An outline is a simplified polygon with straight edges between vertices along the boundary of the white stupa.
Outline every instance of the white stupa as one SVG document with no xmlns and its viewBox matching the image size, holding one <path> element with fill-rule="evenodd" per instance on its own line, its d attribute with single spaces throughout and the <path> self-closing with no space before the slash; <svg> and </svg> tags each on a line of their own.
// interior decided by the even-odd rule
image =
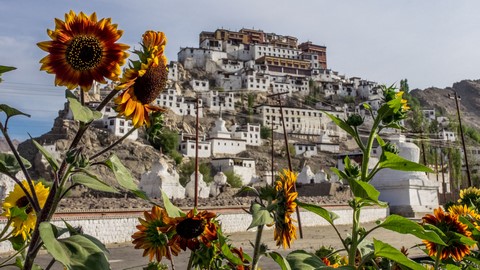
<svg viewBox="0 0 480 270">
<path fill-rule="evenodd" d="M 389 203 L 390 208 L 389 212 L 411 217 L 420 217 L 427 213 L 431 213 L 433 209 L 438 207 L 438 184 L 434 181 L 429 180 L 427 176 L 424 172 L 409 172 L 387 169 L 383 169 L 375 175 L 371 182 L 380 193 L 380 200 Z M 405 142 L 405 136 L 401 135 L 396 135 L 398 136 L 389 140 L 396 144 L 400 151 L 398 155 L 410 161 L 419 162 L 420 148 L 413 143 Z M 377 153 L 381 153 L 381 147 L 378 146 Z"/>
<path fill-rule="evenodd" d="M 180 185 L 178 173 L 174 170 L 172 170 L 172 174 L 168 172 L 168 165 L 166 161 L 162 159 L 158 160 L 160 161 L 155 162 L 152 166 L 151 170 L 141 175 L 141 179 L 139 185 L 140 189 L 146 192 L 147 196 L 155 198 L 160 198 L 161 196 L 160 190 L 162 190 L 167 194 L 169 198 L 176 198 L 181 199 L 185 198 L 185 188 Z"/>
</svg>

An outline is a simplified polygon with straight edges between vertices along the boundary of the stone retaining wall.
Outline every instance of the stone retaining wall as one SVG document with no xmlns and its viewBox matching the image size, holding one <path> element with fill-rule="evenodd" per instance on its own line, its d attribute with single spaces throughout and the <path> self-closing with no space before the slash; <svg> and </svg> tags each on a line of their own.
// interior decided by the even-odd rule
<svg viewBox="0 0 480 270">
<path fill-rule="evenodd" d="M 81 226 L 85 234 L 88 234 L 98 239 L 106 245 L 110 244 L 131 242 L 131 236 L 136 230 L 136 225 L 139 224 L 138 217 L 130 216 L 123 217 L 82 218 L 63 218 L 74 227 Z M 246 213 L 223 213 L 218 216 L 221 222 L 224 233 L 232 233 L 246 231 L 251 221 L 251 216 Z M 389 208 L 366 208 L 362 210 L 361 221 L 365 223 L 373 222 L 379 219 L 383 219 L 389 215 Z M 305 211 L 300 211 L 302 227 L 323 226 L 330 226 L 324 219 L 313 213 Z M 352 218 L 352 210 L 348 207 L 334 207 L 328 209 L 336 214 L 340 217 L 335 221 L 335 224 L 342 225 L 346 225 L 351 224 Z M 10 243 L 4 242 L 0 244 L 0 253 L 6 253 L 12 251 Z M 60 227 L 65 227 L 63 220 L 53 220 L 53 224 Z M 0 220 L 0 231 L 5 225 L 6 220 Z M 293 218 L 296 219 L 296 214 Z M 266 228 L 271 230 L 271 227 Z"/>
</svg>

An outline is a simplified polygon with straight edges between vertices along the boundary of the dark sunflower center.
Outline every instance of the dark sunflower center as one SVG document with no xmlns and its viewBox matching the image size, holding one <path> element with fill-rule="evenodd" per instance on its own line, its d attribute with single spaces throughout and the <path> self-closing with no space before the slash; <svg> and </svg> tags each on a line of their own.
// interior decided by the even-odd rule
<svg viewBox="0 0 480 270">
<path fill-rule="evenodd" d="M 15 204 L 18 208 L 22 208 L 26 207 L 25 211 L 26 211 L 27 215 L 28 214 L 33 210 L 29 203 L 29 202 L 26 196 L 23 196 L 17 200 Z"/>
<path fill-rule="evenodd" d="M 168 75 L 166 67 L 160 63 L 157 67 L 153 67 L 149 68 L 143 76 L 136 79 L 134 86 L 134 91 L 135 95 L 139 101 L 143 104 L 149 104 L 157 98 L 160 93 L 165 88 Z"/>
<path fill-rule="evenodd" d="M 103 49 L 100 42 L 97 38 L 89 36 L 78 36 L 73 39 L 69 45 L 66 50 L 66 61 L 76 70 L 83 71 L 95 68 L 101 62 Z"/>
<path fill-rule="evenodd" d="M 203 233 L 205 225 L 202 221 L 203 220 L 198 220 L 190 218 L 187 218 L 179 223 L 176 228 L 177 234 L 186 239 L 191 239 L 199 236 Z"/>
</svg>

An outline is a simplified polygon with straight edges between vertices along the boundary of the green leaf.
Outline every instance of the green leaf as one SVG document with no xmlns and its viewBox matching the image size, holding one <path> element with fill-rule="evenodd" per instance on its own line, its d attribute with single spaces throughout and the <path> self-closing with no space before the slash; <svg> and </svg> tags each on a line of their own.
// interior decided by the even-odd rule
<svg viewBox="0 0 480 270">
<path fill-rule="evenodd" d="M 375 257 L 381 257 L 397 262 L 397 263 L 407 267 L 410 269 L 417 270 L 425 270 L 425 268 L 421 265 L 408 258 L 401 252 L 395 248 L 388 244 L 375 239 L 373 239 L 374 245 L 374 251 Z"/>
<path fill-rule="evenodd" d="M 94 175 L 88 175 L 81 173 L 77 173 L 72 176 L 72 179 L 73 183 L 80 184 L 92 189 L 95 190 L 113 193 L 118 193 L 119 191 L 113 187 L 104 182 Z"/>
<path fill-rule="evenodd" d="M 14 250 L 18 251 L 24 247 L 26 243 L 21 234 L 16 236 L 8 238 L 9 242 L 11 243 Z"/>
<path fill-rule="evenodd" d="M 331 168 L 332 172 L 333 171 L 342 178 L 348 181 L 348 183 L 352 192 L 354 196 L 360 199 L 367 200 L 375 203 L 376 204 L 383 204 L 378 200 L 380 193 L 373 185 L 372 185 L 366 182 L 360 181 L 355 180 L 349 177 L 343 172 L 335 168 Z"/>
<path fill-rule="evenodd" d="M 268 257 L 272 258 L 281 268 L 281 270 L 291 270 L 290 264 L 289 263 L 286 258 L 281 255 L 280 253 L 272 251 L 268 251 L 265 255 Z"/>
<path fill-rule="evenodd" d="M 462 270 L 462 268 L 453 264 L 446 264 L 446 270 Z M 477 269 L 475 268 L 465 268 L 468 269 Z"/>
<path fill-rule="evenodd" d="M 233 254 L 229 246 L 229 245 L 224 242 L 223 242 L 221 246 L 221 251 L 227 260 L 236 265 L 242 265 L 244 264 L 241 259 Z"/>
<path fill-rule="evenodd" d="M 28 216 L 26 212 L 26 207 L 18 208 L 20 207 L 15 206 L 13 207 L 12 207 L 10 211 L 11 217 L 12 218 L 18 217 L 23 221 L 27 220 Z"/>
<path fill-rule="evenodd" d="M 47 251 L 58 261 L 71 270 L 97 270 L 110 269 L 110 267 L 106 256 L 102 249 L 97 246 L 97 245 L 83 235 L 74 235 L 66 238 L 58 239 L 55 238 L 54 229 L 53 225 L 47 222 L 41 222 L 39 229 L 41 238 Z"/>
<path fill-rule="evenodd" d="M 252 203 L 250 209 L 252 216 L 252 221 L 250 225 L 247 229 L 248 230 L 255 227 L 264 225 L 271 224 L 274 222 L 273 218 L 270 213 L 266 208 L 261 205 L 257 203 Z"/>
<path fill-rule="evenodd" d="M 113 172 L 118 183 L 124 188 L 132 192 L 139 197 L 143 199 L 148 200 L 148 196 L 143 191 L 139 190 L 137 185 L 134 180 L 129 171 L 121 162 L 119 158 L 114 154 L 108 158 L 105 163 Z"/>
<path fill-rule="evenodd" d="M 58 171 L 59 166 L 58 163 L 52 155 L 41 145 L 32 138 L 31 139 L 31 140 L 35 146 L 41 153 L 46 159 L 52 168 L 55 172 Z"/>
<path fill-rule="evenodd" d="M 70 234 L 71 235 L 77 235 L 77 234 L 81 235 L 85 237 L 91 241 L 98 247 L 106 254 L 110 253 L 109 252 L 105 245 L 98 240 L 98 239 L 94 237 L 80 232 L 72 226 L 65 220 L 62 219 L 67 228 L 66 228 Z"/>
<path fill-rule="evenodd" d="M 236 193 L 239 195 L 247 192 L 252 192 L 257 196 L 259 196 L 260 195 L 257 189 L 253 187 L 249 186 L 242 186 L 240 190 Z"/>
<path fill-rule="evenodd" d="M 7 118 L 9 118 L 13 116 L 19 115 L 23 115 L 28 117 L 32 116 L 31 115 L 24 113 L 16 109 L 5 104 L 0 104 L 0 112 L 3 111 L 7 116 Z"/>
<path fill-rule="evenodd" d="M 305 209 L 318 215 L 323 218 L 332 225 L 333 225 L 334 220 L 335 220 L 339 217 L 338 215 L 323 208 L 317 205 L 310 204 L 297 201 L 296 200 L 297 205 Z"/>
<path fill-rule="evenodd" d="M 179 208 L 172 204 L 168 197 L 168 195 L 162 190 L 161 189 L 162 198 L 165 209 L 169 217 L 180 217 L 185 216 L 185 213 Z"/>
<path fill-rule="evenodd" d="M 4 153 L 0 153 L 0 173 L 3 173 L 13 177 L 20 171 L 21 171 L 21 167 L 17 160 L 13 154 Z M 31 165 L 29 161 L 21 157 L 20 157 L 23 163 L 27 169 L 31 167 Z"/>
<path fill-rule="evenodd" d="M 356 134 L 353 128 L 348 125 L 345 121 L 331 114 L 324 111 L 321 112 L 325 113 L 328 117 L 330 117 L 333 122 L 339 127 L 341 128 L 353 137 L 356 137 Z"/>
<path fill-rule="evenodd" d="M 433 231 L 429 230 L 425 230 L 421 225 L 411 220 L 404 217 L 398 215 L 392 214 L 385 219 L 379 226 L 379 227 L 383 228 L 403 234 L 410 234 L 415 236 L 421 239 L 430 241 L 431 242 L 446 246 L 446 244 L 438 234 Z"/>
<path fill-rule="evenodd" d="M 74 120 L 81 121 L 79 122 L 87 123 L 92 121 L 96 119 L 100 119 L 102 117 L 102 113 L 101 112 L 92 110 L 86 106 L 82 106 L 82 104 L 74 97 L 73 97 L 67 93 L 72 93 L 68 90 L 66 90 L 66 95 L 69 102 L 69 107 L 72 112 Z"/>
<path fill-rule="evenodd" d="M 379 162 L 379 168 L 388 168 L 396 170 L 405 171 L 411 171 L 428 172 L 432 173 L 434 171 L 433 170 L 425 166 L 415 162 L 410 161 L 393 153 L 387 152 L 384 151 L 382 155 L 385 157 L 385 160 Z"/>
<path fill-rule="evenodd" d="M 290 265 L 292 270 L 306 270 L 329 269 L 333 269 L 333 268 L 326 266 L 321 259 L 317 256 L 311 253 L 309 253 L 303 250 L 297 250 L 292 252 L 287 255 L 286 259 Z M 351 267 L 339 267 L 338 269 L 356 269 Z"/>
<path fill-rule="evenodd" d="M 18 69 L 16 67 L 6 66 L 0 65 L 0 76 L 3 73 L 9 72 L 10 71 Z"/>
</svg>

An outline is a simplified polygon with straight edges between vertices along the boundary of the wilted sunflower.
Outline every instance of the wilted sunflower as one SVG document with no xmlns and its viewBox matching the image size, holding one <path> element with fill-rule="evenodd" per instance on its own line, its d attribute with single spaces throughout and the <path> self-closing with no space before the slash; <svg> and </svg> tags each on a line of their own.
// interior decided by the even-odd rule
<svg viewBox="0 0 480 270">
<path fill-rule="evenodd" d="M 468 229 L 468 226 L 459 221 L 459 216 L 452 213 L 444 212 L 441 207 L 434 210 L 434 215 L 428 214 L 422 218 L 424 224 L 432 224 L 441 230 L 447 237 L 447 239 L 442 239 L 448 246 L 438 246 L 438 244 L 426 240 L 422 240 L 426 245 L 430 256 L 437 256 L 437 252 L 441 250 L 440 259 L 446 259 L 450 256 L 460 262 L 464 256 L 470 253 L 470 247 L 458 241 L 459 240 L 458 234 L 470 238 L 471 233 Z"/>
<path fill-rule="evenodd" d="M 239 270 L 249 270 L 251 269 L 250 264 L 251 263 L 250 260 L 251 260 L 248 255 L 244 253 L 242 247 L 238 248 L 233 247 L 232 246 L 231 251 L 233 254 L 236 254 L 243 264 L 241 265 L 237 265 L 230 262 L 228 264 L 232 269 Z"/>
<path fill-rule="evenodd" d="M 11 226 L 14 227 L 12 234 L 14 236 L 22 235 L 23 239 L 26 240 L 35 226 L 36 220 L 36 214 L 33 208 L 30 204 L 23 189 L 17 183 L 13 189 L 5 199 L 2 207 L 4 211 L 1 215 L 13 220 Z M 44 186 L 41 182 L 34 183 L 34 191 L 38 200 L 41 209 L 44 205 L 49 193 L 49 188 Z M 19 216 L 17 215 L 12 217 L 12 212 L 13 208 L 18 208 L 25 211 L 26 216 Z M 32 192 L 28 184 L 27 180 L 23 180 L 21 184 L 22 184 L 31 196 Z"/>
<path fill-rule="evenodd" d="M 136 226 L 139 231 L 135 232 L 132 236 L 133 240 L 132 243 L 135 244 L 135 249 L 144 249 L 143 256 L 149 255 L 149 261 L 153 261 L 154 256 L 158 262 L 165 256 L 167 259 L 171 260 L 171 255 L 173 255 L 177 256 L 180 250 L 177 246 L 170 246 L 171 254 L 168 252 L 168 245 L 171 234 L 168 233 L 172 231 L 173 227 L 167 224 L 171 223 L 171 218 L 169 217 L 164 209 L 157 206 L 153 206 L 151 212 L 144 211 L 144 215 L 145 219 L 139 218 L 140 224 Z"/>
<path fill-rule="evenodd" d="M 123 34 L 123 30 L 117 30 L 117 25 L 111 23 L 111 18 L 105 18 L 98 21 L 95 12 L 89 16 L 81 12 L 77 15 L 75 12 L 71 11 L 65 15 L 65 22 L 59 19 L 55 19 L 55 30 L 47 30 L 48 35 L 53 40 L 41 42 L 37 44 L 41 49 L 50 53 L 39 62 L 42 63 L 41 69 L 51 74 L 56 74 L 55 81 L 55 85 L 65 86 L 70 89 L 80 86 L 82 90 L 87 91 L 92 87 L 94 81 L 102 83 L 106 83 L 105 78 L 112 80 L 118 80 L 121 72 L 121 66 L 125 64 L 126 59 L 129 55 L 125 51 L 130 47 L 120 43 L 115 43 Z"/>
<path fill-rule="evenodd" d="M 168 76 L 167 60 L 163 53 L 166 42 L 166 38 L 163 32 L 146 31 L 143 35 L 142 50 L 133 52 L 139 56 L 139 61 L 131 61 L 129 68 L 126 70 L 120 84 L 116 89 L 127 89 L 115 99 L 116 106 L 116 110 L 120 116 L 124 116 L 128 119 L 132 119 L 134 127 L 140 127 L 146 124 L 148 128 L 150 124 L 149 114 L 152 112 L 162 112 L 166 110 L 151 104 L 165 88 Z"/>
<path fill-rule="evenodd" d="M 284 169 L 283 173 L 280 174 L 280 180 L 276 181 L 275 187 L 277 194 L 275 198 L 276 202 L 276 207 L 274 211 L 274 223 L 275 221 L 274 237 L 277 246 L 283 245 L 284 248 L 289 247 L 291 243 L 296 237 L 296 228 L 293 224 L 294 220 L 290 216 L 295 212 L 296 206 L 295 201 L 299 193 L 295 192 L 295 184 L 297 177 L 296 173 L 286 169 Z"/>
<path fill-rule="evenodd" d="M 216 217 L 216 214 L 205 210 L 196 214 L 195 214 L 193 208 L 183 217 L 176 218 L 174 222 L 169 224 L 174 225 L 176 233 L 169 242 L 173 246 L 178 246 L 185 251 L 187 247 L 191 250 L 195 250 L 199 248 L 201 242 L 208 247 L 211 247 L 211 242 L 217 239 L 217 225 L 213 219 Z"/>
</svg>

